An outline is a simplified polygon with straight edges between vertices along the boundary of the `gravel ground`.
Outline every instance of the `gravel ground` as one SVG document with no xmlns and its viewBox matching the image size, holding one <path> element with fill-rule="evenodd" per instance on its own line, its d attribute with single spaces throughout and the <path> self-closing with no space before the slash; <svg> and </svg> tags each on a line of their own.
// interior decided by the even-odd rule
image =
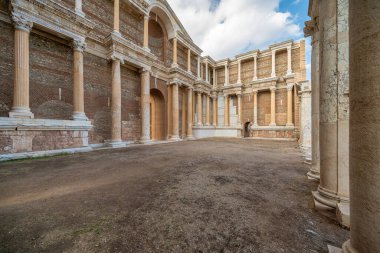
<svg viewBox="0 0 380 253">
<path fill-rule="evenodd" d="M 271 252 L 276 253 L 327 252 L 327 243 L 338 247 L 349 238 L 349 232 L 339 226 L 335 220 L 314 210 L 311 192 L 317 188 L 318 182 L 306 180 L 308 166 L 303 163 L 300 151 L 295 142 L 264 141 L 237 139 L 208 139 L 188 142 L 133 147 L 115 150 L 101 150 L 90 153 L 59 157 L 4 163 L 0 164 L 0 252 L 192 252 L 196 253 L 217 252 Z"/>
</svg>

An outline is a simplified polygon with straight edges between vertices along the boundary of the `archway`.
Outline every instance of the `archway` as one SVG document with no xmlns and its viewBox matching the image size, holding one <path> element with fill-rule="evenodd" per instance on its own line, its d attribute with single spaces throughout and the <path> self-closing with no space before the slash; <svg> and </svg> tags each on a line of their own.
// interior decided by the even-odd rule
<svg viewBox="0 0 380 253">
<path fill-rule="evenodd" d="M 251 122 L 246 122 L 244 125 L 244 138 L 246 138 L 250 137 L 250 126 Z"/>
<path fill-rule="evenodd" d="M 151 135 L 151 139 L 154 140 L 165 140 L 166 136 L 166 131 L 165 108 L 165 101 L 164 97 L 160 91 L 156 89 L 151 89 L 150 94 L 150 115 L 151 113 L 150 124 L 151 128 L 150 129 Z"/>
</svg>

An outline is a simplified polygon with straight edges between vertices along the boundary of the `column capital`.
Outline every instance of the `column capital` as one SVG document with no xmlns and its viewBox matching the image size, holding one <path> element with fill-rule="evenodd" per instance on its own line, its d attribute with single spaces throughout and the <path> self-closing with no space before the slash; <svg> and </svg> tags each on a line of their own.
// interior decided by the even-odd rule
<svg viewBox="0 0 380 253">
<path fill-rule="evenodd" d="M 124 57 L 123 57 L 119 54 L 115 52 L 113 52 L 110 57 L 111 60 L 114 61 L 118 60 L 122 63 L 120 64 L 124 64 Z"/>
<path fill-rule="evenodd" d="M 144 14 L 144 20 L 149 20 L 150 16 L 146 14 L 145 16 Z"/>
<path fill-rule="evenodd" d="M 252 91 L 253 94 L 258 94 L 258 90 L 255 89 L 253 90 Z"/>
<path fill-rule="evenodd" d="M 72 48 L 73 46 L 74 51 L 80 52 L 84 52 L 84 51 L 86 48 L 87 44 L 82 40 L 78 40 L 74 39 L 72 43 Z"/>
<path fill-rule="evenodd" d="M 274 86 L 270 87 L 270 91 L 273 92 L 277 91 L 276 90 L 276 88 L 277 87 Z"/>
<path fill-rule="evenodd" d="M 32 29 L 33 25 L 33 22 L 32 22 L 23 16 L 19 15 L 21 14 L 12 13 L 12 21 L 14 25 L 15 29 L 24 31 L 29 33 Z"/>
<path fill-rule="evenodd" d="M 292 91 L 294 86 L 294 84 L 293 83 L 289 83 L 288 85 L 287 83 L 287 89 L 288 91 Z"/>
</svg>

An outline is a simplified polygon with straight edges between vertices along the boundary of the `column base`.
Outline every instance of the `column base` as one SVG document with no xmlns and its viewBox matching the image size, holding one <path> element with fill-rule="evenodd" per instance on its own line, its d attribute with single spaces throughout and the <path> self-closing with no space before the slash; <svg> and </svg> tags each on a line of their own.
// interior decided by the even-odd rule
<svg viewBox="0 0 380 253">
<path fill-rule="evenodd" d="M 320 175 L 319 171 L 316 170 L 312 168 L 307 174 L 308 179 L 311 180 L 320 180 Z"/>
<path fill-rule="evenodd" d="M 337 204 L 336 211 L 337 217 L 339 222 L 342 226 L 346 228 L 350 228 L 350 207 L 349 202 L 341 202 Z"/>
<path fill-rule="evenodd" d="M 314 198 L 314 202 L 318 202 L 319 205 L 323 205 L 328 207 L 331 208 L 335 209 L 337 204 L 339 201 L 339 200 L 338 196 L 325 191 L 320 187 L 318 187 L 318 191 L 316 191 L 312 192 Z"/>
<path fill-rule="evenodd" d="M 253 81 L 257 81 L 258 79 L 259 78 L 255 77 L 254 76 Z"/>
<path fill-rule="evenodd" d="M 171 68 L 178 68 L 180 66 L 176 63 L 173 63 L 171 66 Z"/>
<path fill-rule="evenodd" d="M 174 135 L 170 137 L 169 140 L 172 141 L 180 141 L 181 140 L 179 136 L 180 135 Z"/>
<path fill-rule="evenodd" d="M 34 118 L 34 114 L 30 111 L 30 108 L 18 107 L 13 107 L 11 111 L 9 113 L 9 117 L 12 118 L 25 118 L 32 119 Z"/>
<path fill-rule="evenodd" d="M 152 142 L 153 141 L 149 138 L 150 139 L 146 138 L 143 138 L 138 141 L 136 142 L 139 144 L 148 144 Z"/>
<path fill-rule="evenodd" d="M 85 13 L 81 10 L 79 9 L 75 9 L 75 13 L 80 16 L 83 17 L 85 17 Z"/>
<path fill-rule="evenodd" d="M 272 123 L 268 126 L 277 126 L 277 124 L 276 123 Z"/>
<path fill-rule="evenodd" d="M 119 148 L 126 147 L 126 143 L 125 143 L 120 140 L 116 140 L 118 141 L 106 141 L 106 146 L 108 147 L 115 148 Z"/>
<path fill-rule="evenodd" d="M 195 140 L 195 137 L 192 135 L 188 136 L 184 139 L 189 140 Z"/>
<path fill-rule="evenodd" d="M 342 253 L 342 249 L 329 245 L 328 246 L 328 253 Z"/>
<path fill-rule="evenodd" d="M 293 74 L 294 73 L 290 70 L 288 70 L 286 75 L 288 76 Z"/>
<path fill-rule="evenodd" d="M 289 127 L 293 127 L 296 126 L 292 123 L 287 123 L 286 126 Z"/>
<path fill-rule="evenodd" d="M 348 241 L 344 243 L 342 247 L 343 249 L 343 253 L 360 253 L 355 249 L 354 249 L 352 245 L 350 240 L 348 240 Z"/>
<path fill-rule="evenodd" d="M 151 51 L 149 47 L 143 47 L 144 50 L 150 53 L 151 53 Z"/>
<path fill-rule="evenodd" d="M 74 112 L 72 118 L 75 121 L 88 121 L 88 119 L 86 115 L 85 114 L 85 113 L 78 112 Z"/>
</svg>

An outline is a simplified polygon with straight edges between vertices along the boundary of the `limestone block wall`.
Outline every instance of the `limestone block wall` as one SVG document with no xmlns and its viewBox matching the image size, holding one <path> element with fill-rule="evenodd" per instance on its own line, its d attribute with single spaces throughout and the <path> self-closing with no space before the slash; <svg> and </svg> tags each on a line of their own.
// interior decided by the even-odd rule
<svg viewBox="0 0 380 253">
<path fill-rule="evenodd" d="M 285 89 L 277 89 L 276 92 L 276 122 L 277 126 L 285 126 L 287 122 L 287 90 Z"/>
<path fill-rule="evenodd" d="M 257 67 L 258 68 L 257 73 L 258 79 L 262 79 L 271 77 L 271 71 L 272 69 L 271 64 L 272 60 L 271 56 L 268 56 L 264 57 L 260 57 L 258 58 Z"/>
<path fill-rule="evenodd" d="M 229 83 L 232 84 L 236 84 L 238 80 L 238 65 L 236 64 L 232 65 L 230 65 L 229 70 Z"/>
<path fill-rule="evenodd" d="M 241 63 L 242 72 L 241 74 L 241 78 L 243 83 L 248 83 L 252 81 L 253 80 L 254 66 L 254 62 L 253 60 L 249 60 Z"/>
<path fill-rule="evenodd" d="M 254 112 L 254 101 L 253 94 L 247 94 L 242 96 L 242 120 L 244 125 L 247 122 L 253 122 Z"/>
</svg>

